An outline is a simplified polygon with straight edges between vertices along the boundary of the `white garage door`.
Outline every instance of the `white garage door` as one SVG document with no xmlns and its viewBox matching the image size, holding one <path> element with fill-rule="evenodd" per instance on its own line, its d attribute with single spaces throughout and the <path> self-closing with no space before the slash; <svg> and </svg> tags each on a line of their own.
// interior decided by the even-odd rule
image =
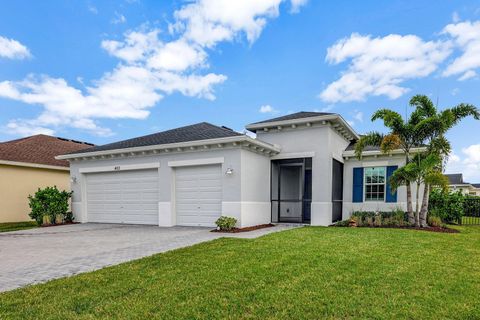
<svg viewBox="0 0 480 320">
<path fill-rule="evenodd" d="M 206 226 L 211 227 L 215 226 L 215 221 L 221 216 L 222 200 L 221 166 L 217 165 L 202 166 L 182 167 L 176 169 L 176 180 L 175 189 L 177 220 L 177 225 L 192 226 Z"/>
<path fill-rule="evenodd" d="M 148 170 L 141 170 L 97 173 L 87 174 L 86 179 L 87 207 L 88 222 L 112 223 L 143 224 L 158 225 L 158 200 L 159 194 L 158 169 Z"/>
</svg>

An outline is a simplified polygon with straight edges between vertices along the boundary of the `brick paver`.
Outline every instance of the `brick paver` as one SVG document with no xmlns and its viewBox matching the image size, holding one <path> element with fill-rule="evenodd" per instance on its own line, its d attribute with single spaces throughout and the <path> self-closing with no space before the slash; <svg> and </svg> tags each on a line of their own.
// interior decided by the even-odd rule
<svg viewBox="0 0 480 320">
<path fill-rule="evenodd" d="M 4 233 L 0 233 L 0 292 L 10 290 L 27 285 L 90 271 L 163 252 L 192 245 L 226 236 L 246 238 L 254 238 L 269 233 L 292 228 L 292 226 L 285 225 L 244 233 L 228 235 L 210 232 L 210 228 L 192 227 L 180 227 L 162 228 L 155 226 L 121 225 L 105 224 L 76 224 L 70 225 L 34 229 Z"/>
</svg>

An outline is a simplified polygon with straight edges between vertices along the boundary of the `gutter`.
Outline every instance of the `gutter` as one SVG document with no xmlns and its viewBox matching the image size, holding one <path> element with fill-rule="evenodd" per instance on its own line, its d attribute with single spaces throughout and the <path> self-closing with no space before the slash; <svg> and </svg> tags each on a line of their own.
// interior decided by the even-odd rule
<svg viewBox="0 0 480 320">
<path fill-rule="evenodd" d="M 35 168 L 44 169 L 54 170 L 69 171 L 69 167 L 50 165 L 33 163 L 23 162 L 0 160 L 0 165 L 18 166 L 23 167 Z"/>
<path fill-rule="evenodd" d="M 280 152 L 280 148 L 271 144 L 254 139 L 245 135 L 240 136 L 226 137 L 224 138 L 208 139 L 175 143 L 164 144 L 125 148 L 117 149 L 78 153 L 56 156 L 55 159 L 60 160 L 67 160 L 77 158 L 90 157 L 125 154 L 130 153 L 147 152 L 151 151 L 152 152 L 162 150 L 170 150 L 205 146 L 214 145 L 219 145 L 232 143 L 235 147 L 237 143 L 245 143 L 270 152 L 275 154 Z"/>
<path fill-rule="evenodd" d="M 400 155 L 405 153 L 402 149 L 396 149 L 389 153 L 384 153 L 380 150 L 376 150 L 366 151 L 362 152 L 362 157 L 365 156 L 381 156 L 396 155 Z M 355 152 L 354 150 L 343 151 L 342 156 L 345 158 L 356 157 Z M 416 147 L 418 148 L 413 148 L 411 149 L 411 153 L 419 153 L 427 151 L 427 147 Z"/>
</svg>

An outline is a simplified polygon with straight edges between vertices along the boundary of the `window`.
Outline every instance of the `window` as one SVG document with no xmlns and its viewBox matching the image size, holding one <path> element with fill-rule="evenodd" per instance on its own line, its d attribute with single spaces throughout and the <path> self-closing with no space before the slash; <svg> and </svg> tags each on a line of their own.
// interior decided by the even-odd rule
<svg viewBox="0 0 480 320">
<path fill-rule="evenodd" d="M 368 167 L 364 169 L 365 197 L 365 201 L 384 201 L 385 199 L 386 167 Z"/>
</svg>

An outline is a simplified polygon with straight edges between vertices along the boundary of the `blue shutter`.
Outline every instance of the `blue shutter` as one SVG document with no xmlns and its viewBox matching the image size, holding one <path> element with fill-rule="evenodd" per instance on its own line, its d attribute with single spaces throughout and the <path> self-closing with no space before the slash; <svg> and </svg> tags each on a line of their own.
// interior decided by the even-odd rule
<svg viewBox="0 0 480 320">
<path fill-rule="evenodd" d="M 391 192 L 389 180 L 394 171 L 398 169 L 398 166 L 389 166 L 388 165 L 386 174 L 387 172 L 386 191 L 386 202 L 389 203 L 396 203 L 397 201 L 397 191 L 394 193 Z"/>
<path fill-rule="evenodd" d="M 354 203 L 363 202 L 363 183 L 364 169 L 363 167 L 359 167 L 357 168 L 353 168 L 353 195 L 352 200 Z"/>
</svg>

